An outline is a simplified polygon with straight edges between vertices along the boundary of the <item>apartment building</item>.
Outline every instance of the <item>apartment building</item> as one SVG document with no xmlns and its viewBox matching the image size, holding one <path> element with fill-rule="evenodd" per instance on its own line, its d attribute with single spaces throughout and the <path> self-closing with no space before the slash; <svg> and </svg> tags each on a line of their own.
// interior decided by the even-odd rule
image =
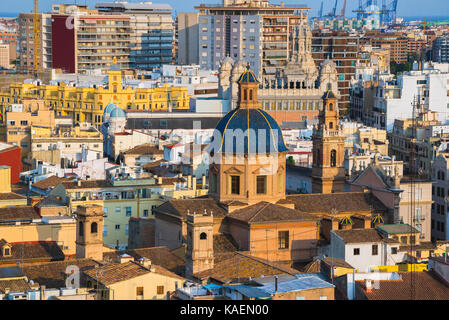
<svg viewBox="0 0 449 320">
<path fill-rule="evenodd" d="M 434 203 L 432 204 L 431 229 L 432 241 L 442 240 L 446 242 L 449 238 L 448 221 L 449 223 L 449 203 L 448 199 L 449 195 L 449 160 L 449 153 L 446 151 L 441 153 L 437 157 L 432 165 L 432 176 L 434 183 L 432 187 L 432 199 Z"/>
<path fill-rule="evenodd" d="M 277 70 L 281 70 L 287 64 L 292 47 L 289 38 L 292 28 L 300 24 L 303 20 L 307 20 L 307 16 L 310 9 L 304 6 L 274 5 L 265 0 L 248 1 L 238 0 L 225 1 L 221 4 L 211 5 L 202 4 L 194 8 L 199 11 L 199 65 L 205 69 L 218 69 L 220 63 L 225 57 L 229 57 L 235 61 L 244 60 L 248 62 L 257 75 L 267 74 L 275 74 Z M 184 50 L 180 45 L 180 51 Z"/>
<path fill-rule="evenodd" d="M 408 61 L 409 47 L 409 39 L 401 33 L 384 33 L 374 32 L 372 33 L 367 33 L 365 37 L 368 37 L 370 42 L 373 47 L 381 47 L 387 45 L 390 47 L 390 61 L 398 63 L 404 63 Z"/>
<path fill-rule="evenodd" d="M 432 54 L 432 61 L 442 63 L 449 63 L 449 36 L 447 35 L 445 36 L 441 36 L 436 38 L 433 43 Z"/>
<path fill-rule="evenodd" d="M 122 15 L 108 15 L 75 10 L 72 14 L 53 14 L 51 27 L 52 35 L 52 68 L 59 68 L 68 73 L 85 73 L 95 69 L 99 69 L 103 70 L 108 69 L 115 60 L 120 68 L 128 68 L 130 60 L 131 32 L 130 21 L 130 17 Z"/>
<path fill-rule="evenodd" d="M 336 32 L 314 31 L 312 41 L 312 55 L 317 65 L 321 65 L 326 60 L 332 60 L 336 65 L 338 76 L 338 89 L 340 94 L 339 101 L 339 108 L 342 115 L 346 114 L 349 110 L 351 81 L 355 75 L 356 65 L 360 60 L 358 53 L 360 50 L 360 44 L 359 37 L 345 32 Z"/>
<path fill-rule="evenodd" d="M 85 123 L 81 123 L 80 125 L 66 130 L 62 127 L 56 129 L 48 127 L 31 126 L 31 139 L 29 160 L 36 159 L 54 163 L 57 161 L 49 161 L 55 157 L 59 160 L 60 165 L 64 158 L 64 163 L 74 163 L 78 161 L 85 161 L 99 159 L 103 157 L 103 136 L 97 129 Z"/>
<path fill-rule="evenodd" d="M 420 103 L 421 108 L 426 111 L 430 110 L 438 113 L 438 120 L 444 123 L 447 119 L 447 108 L 449 104 L 448 87 L 449 89 L 449 74 L 447 70 L 447 64 L 440 64 L 424 63 L 422 67 L 402 74 L 395 79 L 391 76 L 387 75 L 382 75 L 373 81 L 361 82 L 359 87 L 354 89 L 352 93 L 356 99 L 352 102 L 351 111 L 352 115 L 356 120 L 363 121 L 366 125 L 371 126 L 389 131 L 393 129 L 395 119 L 406 118 L 413 118 L 413 110 L 412 106 L 415 100 Z M 419 110 L 414 114 L 419 115 Z"/>
<path fill-rule="evenodd" d="M 26 157 L 31 150 L 31 137 L 32 133 L 31 126 L 42 126 L 50 128 L 55 128 L 55 120 L 54 111 L 48 109 L 45 105 L 43 100 L 23 100 L 21 104 L 14 104 L 9 106 L 7 110 L 4 124 L 6 133 L 6 142 L 21 148 L 21 156 Z"/>
<path fill-rule="evenodd" d="M 172 15 L 172 7 L 167 4 L 157 4 L 149 2 L 132 3 L 122 2 L 116 2 L 112 3 L 98 3 L 95 7 L 101 13 L 129 16 L 130 38 L 129 67 L 135 69 L 151 70 L 160 67 L 164 64 L 168 64 L 174 62 L 174 23 Z"/>
<path fill-rule="evenodd" d="M 33 58 L 35 53 L 33 51 L 33 43 L 34 13 L 20 13 L 18 19 L 19 23 L 18 36 L 18 41 L 19 51 L 18 56 L 20 63 L 18 67 L 18 71 L 26 73 L 33 72 L 34 67 L 33 64 Z M 52 36 L 51 27 L 52 21 L 51 14 L 41 13 L 38 16 L 39 29 L 41 30 L 41 38 L 38 47 L 39 53 L 41 60 L 41 69 L 45 70 L 52 68 Z"/>
<path fill-rule="evenodd" d="M 410 119 L 396 119 L 392 131 L 388 133 L 389 147 L 389 154 L 404 162 L 404 166 L 407 171 L 413 168 L 429 174 L 434 160 L 436 156 L 436 148 L 440 145 L 442 136 L 439 130 L 434 130 L 431 128 L 444 128 L 447 132 L 447 126 L 440 126 L 443 124 L 438 121 L 436 112 L 426 112 L 418 115 L 416 120 Z M 413 144 L 415 149 L 414 160 L 415 163 L 413 165 L 411 155 Z"/>
<path fill-rule="evenodd" d="M 318 29 L 323 30 L 325 29 L 335 31 L 346 31 L 369 30 L 380 29 L 380 20 L 376 19 L 369 19 L 365 18 L 361 19 L 353 18 L 324 18 L 326 19 L 315 18 L 313 21 L 313 28 L 314 30 Z"/>
<path fill-rule="evenodd" d="M 177 28 L 178 49 L 177 56 L 177 64 L 184 65 L 198 64 L 199 60 L 199 31 L 198 27 L 199 19 L 199 13 L 178 13 Z"/>
</svg>

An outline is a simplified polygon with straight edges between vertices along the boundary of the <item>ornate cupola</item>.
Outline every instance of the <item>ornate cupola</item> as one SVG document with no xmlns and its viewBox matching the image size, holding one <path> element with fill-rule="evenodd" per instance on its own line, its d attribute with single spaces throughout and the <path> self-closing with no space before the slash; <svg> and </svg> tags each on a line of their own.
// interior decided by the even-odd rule
<svg viewBox="0 0 449 320">
<path fill-rule="evenodd" d="M 240 77 L 237 82 L 239 86 L 238 101 L 238 106 L 243 109 L 257 109 L 258 107 L 257 91 L 259 83 L 254 73 L 250 70 L 248 65 L 246 70 Z"/>
<path fill-rule="evenodd" d="M 209 148 L 211 155 L 211 163 L 209 173 L 209 195 L 221 203 L 236 201 L 248 204 L 252 204 L 262 201 L 266 201 L 274 203 L 285 198 L 285 178 L 286 154 L 288 150 L 284 142 L 281 129 L 275 120 L 267 113 L 259 108 L 257 94 L 259 82 L 253 72 L 248 67 L 238 79 L 238 101 L 237 108 L 225 115 L 216 127 L 213 140 Z"/>
</svg>

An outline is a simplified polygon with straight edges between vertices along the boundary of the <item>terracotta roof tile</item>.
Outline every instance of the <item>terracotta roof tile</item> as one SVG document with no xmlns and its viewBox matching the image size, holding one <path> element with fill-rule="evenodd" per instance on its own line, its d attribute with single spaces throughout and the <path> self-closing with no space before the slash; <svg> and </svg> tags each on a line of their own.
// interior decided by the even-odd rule
<svg viewBox="0 0 449 320">
<path fill-rule="evenodd" d="M 287 195 L 287 200 L 295 204 L 295 208 L 304 212 L 311 213 L 318 213 L 325 212 L 330 213 L 333 208 L 338 212 L 382 211 L 388 210 L 376 197 L 369 193 L 348 192 L 346 193 L 320 194 L 309 194 Z"/>
<path fill-rule="evenodd" d="M 226 216 L 226 211 L 218 205 L 214 199 L 210 198 L 199 198 L 195 199 L 184 199 L 170 200 L 162 204 L 153 210 L 157 212 L 171 214 L 179 217 L 185 219 L 187 216 L 187 210 L 191 213 L 201 213 L 203 214 L 206 209 L 207 214 L 210 215 L 211 210 L 214 217 L 222 217 Z"/>
<path fill-rule="evenodd" d="M 150 248 L 130 249 L 121 251 L 109 252 L 103 253 L 103 258 L 105 262 L 116 262 L 118 257 L 119 256 L 126 253 L 135 259 L 146 258 L 156 265 L 163 267 L 170 271 L 179 274 L 183 273 L 185 264 L 185 260 L 179 257 L 173 253 L 166 247 L 152 247 Z"/>
<path fill-rule="evenodd" d="M 14 207 L 10 207 L 0 208 L 0 222 L 11 221 L 21 221 L 26 220 L 39 219 L 41 218 L 34 208 L 30 206 L 16 206 Z"/>
<path fill-rule="evenodd" d="M 0 256 L 0 264 L 20 262 L 37 261 L 47 260 L 51 261 L 60 260 L 64 260 L 65 256 L 61 249 L 56 242 L 50 241 L 49 242 L 27 243 L 11 243 L 11 256 L 8 257 Z"/>
<path fill-rule="evenodd" d="M 135 155 L 154 154 L 164 154 L 164 151 L 159 149 L 159 148 L 154 145 L 150 144 L 143 144 L 134 147 L 123 152 L 123 154 L 130 155 Z"/>
<path fill-rule="evenodd" d="M 342 238 L 345 243 L 359 243 L 378 242 L 382 242 L 385 238 L 375 229 L 351 229 L 349 230 L 333 230 L 334 233 L 341 238 Z"/>
<path fill-rule="evenodd" d="M 99 263 L 91 259 L 69 259 L 64 261 L 52 262 L 39 264 L 27 265 L 23 266 L 23 271 L 29 280 L 32 280 L 40 285 L 44 285 L 48 288 L 63 288 L 67 286 L 65 282 L 67 277 L 66 272 L 67 267 L 73 265 L 78 267 L 82 271 L 95 267 L 95 265 L 99 265 Z M 83 276 L 81 278 L 81 284 L 85 284 Z"/>
<path fill-rule="evenodd" d="M 25 292 L 31 289 L 31 287 L 29 283 L 24 279 L 18 279 L 14 280 L 0 280 L 0 293 L 5 293 L 5 289 L 9 289 L 10 292 Z"/>
<path fill-rule="evenodd" d="M 293 275 L 300 272 L 291 268 L 287 267 L 239 252 L 235 252 L 230 258 L 214 264 L 214 268 L 196 274 L 195 277 L 199 279 L 205 279 L 212 278 L 223 283 L 230 283 L 241 282 L 248 279 L 249 277 L 254 278 L 265 276 L 284 274 L 288 274 Z"/>
<path fill-rule="evenodd" d="M 66 178 L 62 178 L 55 176 L 51 176 L 47 178 L 33 184 L 32 186 L 35 188 L 37 188 L 43 190 L 53 189 L 55 187 L 60 183 L 64 181 L 70 181 L 70 180 Z"/>
<path fill-rule="evenodd" d="M 249 224 L 254 223 L 258 223 L 278 221 L 316 221 L 320 219 L 312 215 L 303 212 L 267 202 L 259 202 L 259 203 L 240 209 L 238 209 L 230 213 L 227 217 L 238 220 L 246 222 Z"/>
<path fill-rule="evenodd" d="M 379 281 L 379 285 L 378 289 L 375 288 L 368 292 L 364 281 L 355 281 L 365 296 L 370 300 L 412 300 L 411 284 L 413 279 L 414 291 L 413 300 L 449 300 L 449 288 L 432 272 L 423 271 L 425 272 L 414 272 L 412 278 L 412 273 L 408 272 L 407 273 L 403 272 L 399 273 L 402 278 L 402 280 Z"/>
<path fill-rule="evenodd" d="M 21 195 L 17 193 L 11 192 L 7 192 L 3 193 L 0 193 L 0 201 L 5 200 L 19 200 L 26 199 L 26 197 Z"/>
<path fill-rule="evenodd" d="M 99 267 L 94 269 L 86 270 L 85 273 L 91 278 L 107 286 L 119 282 L 124 281 L 135 278 L 140 276 L 147 275 L 151 273 L 151 271 L 136 262 L 131 261 L 124 263 L 113 263 L 105 265 Z M 155 273 L 179 279 L 185 279 L 179 276 L 160 266 L 154 265 L 152 264 Z"/>
</svg>

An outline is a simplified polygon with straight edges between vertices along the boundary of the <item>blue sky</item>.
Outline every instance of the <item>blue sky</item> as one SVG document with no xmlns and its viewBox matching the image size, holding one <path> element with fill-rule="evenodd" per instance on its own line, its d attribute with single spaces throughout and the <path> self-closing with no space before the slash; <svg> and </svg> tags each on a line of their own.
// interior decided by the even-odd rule
<svg viewBox="0 0 449 320">
<path fill-rule="evenodd" d="M 449 16 L 449 0 L 399 0 L 398 11 L 399 16 L 429 16 L 433 15 L 444 16 Z M 221 3 L 223 0 L 153 0 L 154 3 L 169 3 L 177 12 L 194 12 L 193 6 L 202 3 Z M 32 6 L 33 0 L 18 0 L 12 1 L 4 0 L 0 0 L 0 12 L 27 12 L 32 10 Z M 86 4 L 92 7 L 98 2 L 109 2 L 113 0 L 105 0 L 101 1 L 95 0 L 40 0 L 40 11 L 49 11 L 52 3 L 71 3 Z M 313 9 L 311 16 L 316 16 L 322 0 L 283 0 L 288 4 L 305 4 Z M 351 11 L 358 5 L 358 0 L 347 0 L 348 4 L 347 14 L 353 15 Z M 324 13 L 329 12 L 334 5 L 334 0 L 324 0 Z M 338 11 L 340 11 L 344 0 L 339 0 L 339 4 Z M 274 3 L 280 3 L 281 0 L 270 0 Z M 138 0 L 127 0 L 130 2 L 138 2 Z"/>
</svg>

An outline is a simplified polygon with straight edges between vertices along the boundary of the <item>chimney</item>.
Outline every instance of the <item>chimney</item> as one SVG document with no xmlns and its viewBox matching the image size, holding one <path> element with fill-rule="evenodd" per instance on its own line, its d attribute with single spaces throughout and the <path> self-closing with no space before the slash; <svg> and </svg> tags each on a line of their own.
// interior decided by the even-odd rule
<svg viewBox="0 0 449 320">
<path fill-rule="evenodd" d="M 77 186 L 80 187 L 81 187 L 81 181 L 79 178 L 77 181 Z"/>
<path fill-rule="evenodd" d="M 144 257 L 139 259 L 139 263 L 145 268 L 147 269 L 151 269 L 152 265 L 151 260 L 147 258 Z"/>
<path fill-rule="evenodd" d="M 366 290 L 367 292 L 371 292 L 373 288 L 372 284 L 372 280 L 371 279 L 367 279 L 365 280 Z"/>
<path fill-rule="evenodd" d="M 204 173 L 202 176 L 202 189 L 205 189 L 206 185 L 206 177 Z"/>
<path fill-rule="evenodd" d="M 126 254 L 124 254 L 117 257 L 117 262 L 121 264 L 126 263 L 132 261 L 133 261 L 133 259 L 130 255 Z"/>
</svg>

